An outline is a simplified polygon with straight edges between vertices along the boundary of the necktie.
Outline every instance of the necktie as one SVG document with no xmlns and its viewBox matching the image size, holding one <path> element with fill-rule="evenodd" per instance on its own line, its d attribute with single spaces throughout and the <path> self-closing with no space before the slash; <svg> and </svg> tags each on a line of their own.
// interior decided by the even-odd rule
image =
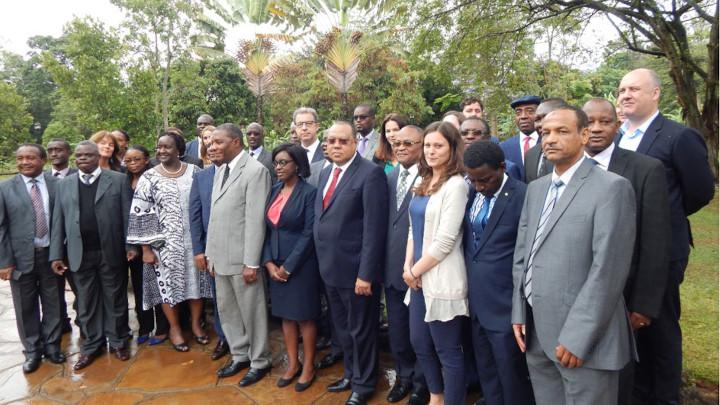
<svg viewBox="0 0 720 405">
<path fill-rule="evenodd" d="M 254 154 L 256 154 L 252 151 L 250 151 L 250 156 L 253 157 L 254 157 Z"/>
<path fill-rule="evenodd" d="M 91 173 L 89 174 L 83 174 L 82 176 L 84 184 L 89 185 L 90 185 L 90 181 L 93 177 L 93 174 Z"/>
<path fill-rule="evenodd" d="M 531 138 L 530 136 L 526 136 L 524 140 L 523 149 L 523 159 L 530 147 L 530 142 Z"/>
<path fill-rule="evenodd" d="M 35 217 L 35 237 L 40 238 L 44 237 L 48 232 L 48 226 L 46 221 L 42 197 L 39 188 L 37 184 L 39 182 L 35 179 L 31 179 L 32 184 L 31 189 L 31 199 L 34 211 Z"/>
<path fill-rule="evenodd" d="M 479 192 L 476 197 L 477 198 L 483 201 L 480 209 L 472 220 L 473 237 L 475 249 L 477 249 L 477 244 L 488 221 L 490 209 L 491 204 L 494 197 L 488 198 L 487 197 L 483 198 Z"/>
<path fill-rule="evenodd" d="M 400 174 L 396 195 L 396 210 L 399 210 L 401 206 L 407 192 L 407 182 L 409 174 L 409 170 L 405 169 Z"/>
<path fill-rule="evenodd" d="M 52 175 L 55 177 L 58 177 L 62 174 L 59 172 L 60 171 L 56 172 Z"/>
<path fill-rule="evenodd" d="M 223 177 L 221 185 L 221 189 L 225 187 L 224 186 L 229 176 L 230 169 L 229 166 L 226 165 L 223 175 Z"/>
<path fill-rule="evenodd" d="M 361 156 L 364 155 L 365 149 L 366 147 L 367 137 L 363 136 L 360 136 L 358 147 L 358 152 Z"/>
<path fill-rule="evenodd" d="M 323 199 L 323 209 L 327 209 L 326 208 L 332 196 L 337 185 L 338 180 L 342 169 L 338 167 L 336 167 L 333 172 L 333 177 L 330 185 Z"/>
<path fill-rule="evenodd" d="M 556 203 L 559 189 L 564 185 L 563 180 L 558 179 L 553 182 L 546 199 L 544 207 L 539 220 L 538 227 L 536 231 L 528 261 L 525 277 L 524 292 L 528 302 L 532 307 L 532 283 L 533 261 L 538 248 L 537 242 L 542 235 L 546 224 Z"/>
</svg>

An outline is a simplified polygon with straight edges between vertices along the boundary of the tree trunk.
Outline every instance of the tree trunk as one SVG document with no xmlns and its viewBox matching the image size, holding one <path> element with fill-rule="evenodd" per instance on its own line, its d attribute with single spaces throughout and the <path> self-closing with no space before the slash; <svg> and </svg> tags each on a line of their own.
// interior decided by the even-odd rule
<svg viewBox="0 0 720 405">
<path fill-rule="evenodd" d="M 256 122 L 261 125 L 265 124 L 263 122 L 263 96 L 257 96 L 256 99 Z"/>
</svg>

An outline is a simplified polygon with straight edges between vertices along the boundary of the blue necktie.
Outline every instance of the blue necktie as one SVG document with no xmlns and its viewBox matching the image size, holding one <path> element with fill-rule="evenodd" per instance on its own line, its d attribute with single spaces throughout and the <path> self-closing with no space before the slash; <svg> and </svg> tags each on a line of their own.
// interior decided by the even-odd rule
<svg viewBox="0 0 720 405">
<path fill-rule="evenodd" d="M 477 245 L 484 228 L 487 224 L 489 215 L 491 202 L 494 197 L 489 198 L 485 197 L 482 204 L 480 210 L 473 220 L 472 224 L 474 240 L 474 246 L 477 250 Z M 478 193 L 478 198 L 480 195 Z"/>
</svg>

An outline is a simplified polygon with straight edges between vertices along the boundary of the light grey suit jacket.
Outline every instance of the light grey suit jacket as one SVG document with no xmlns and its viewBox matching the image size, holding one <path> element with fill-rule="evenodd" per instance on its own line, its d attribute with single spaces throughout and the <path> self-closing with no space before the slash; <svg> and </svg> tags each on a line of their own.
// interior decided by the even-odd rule
<svg viewBox="0 0 720 405">
<path fill-rule="evenodd" d="M 206 255 L 217 273 L 221 275 L 241 275 L 244 266 L 260 266 L 260 262 L 266 227 L 264 218 L 266 198 L 270 190 L 270 176 L 268 171 L 261 163 L 250 157 L 245 151 L 231 172 L 224 186 L 221 185 L 224 173 L 228 168 L 227 163 L 216 170 L 213 187 L 211 209 L 207 235 Z"/>
<path fill-rule="evenodd" d="M 126 251 L 136 249 L 126 244 L 126 236 L 130 206 L 132 195 L 125 174 L 103 169 L 101 175 L 97 180 L 98 184 L 95 199 L 95 212 L 102 249 L 103 258 L 110 267 L 117 267 L 126 265 Z M 51 230 L 49 261 L 63 260 L 65 256 L 65 244 L 67 240 L 67 254 L 70 271 L 76 272 L 82 263 L 83 253 L 83 246 L 79 223 L 80 219 L 79 194 L 79 171 L 59 181 L 56 192 Z"/>
<path fill-rule="evenodd" d="M 545 354 L 555 362 L 555 348 L 560 344 L 585 361 L 583 367 L 606 370 L 619 370 L 628 363 L 634 350 L 629 322 L 623 297 L 623 290 L 632 260 L 635 236 L 635 197 L 630 181 L 596 167 L 591 160 L 586 159 L 577 170 L 552 211 L 542 235 L 535 244 L 539 246 L 533 262 L 532 287 L 534 330 Z M 546 176 L 529 183 L 520 222 L 515 251 L 513 273 L 514 283 L 512 324 L 526 324 L 526 300 L 523 287 L 525 282 L 526 266 L 552 176 Z"/>
<path fill-rule="evenodd" d="M 379 144 L 379 133 L 373 129 L 371 133 L 367 135 L 367 139 L 368 139 L 365 150 L 362 157 L 371 161 Z"/>
<path fill-rule="evenodd" d="M 21 174 L 17 174 L 13 177 L 0 183 L 0 268 L 15 266 L 12 276 L 14 280 L 18 280 L 21 275 L 32 272 L 34 267 L 34 258 L 35 216 L 32 202 Z M 45 173 L 44 177 L 49 197 L 48 227 L 52 224 L 52 213 L 57 181 L 53 176 Z"/>
</svg>

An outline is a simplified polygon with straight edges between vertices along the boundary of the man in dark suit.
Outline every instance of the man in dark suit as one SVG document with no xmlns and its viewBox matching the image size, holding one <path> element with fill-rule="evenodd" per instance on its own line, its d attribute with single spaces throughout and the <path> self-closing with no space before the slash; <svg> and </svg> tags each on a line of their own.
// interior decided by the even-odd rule
<svg viewBox="0 0 720 405">
<path fill-rule="evenodd" d="M 196 125 L 195 133 L 195 137 L 196 138 L 187 143 L 185 156 L 190 156 L 196 159 L 201 159 L 200 150 L 201 152 L 200 143 L 202 140 L 202 133 L 205 127 L 209 126 L 214 125 L 214 118 L 208 114 L 202 114 L 197 118 Z M 193 162 L 185 162 L 190 163 L 196 164 Z"/>
<path fill-rule="evenodd" d="M 506 159 L 511 161 L 520 167 L 521 174 L 525 172 L 524 165 L 525 158 L 527 151 L 538 143 L 541 138 L 534 128 L 536 107 L 541 103 L 541 98 L 536 96 L 523 96 L 512 101 L 510 104 L 515 113 L 515 122 L 520 132 L 514 136 L 504 141 L 500 145 L 504 152 Z"/>
<path fill-rule="evenodd" d="M 272 153 L 264 148 L 264 128 L 262 125 L 253 122 L 248 125 L 246 131 L 249 155 L 265 166 L 269 171 L 271 178 L 271 184 L 275 184 L 277 180 L 275 169 L 272 163 Z"/>
<path fill-rule="evenodd" d="M 328 131 L 327 141 L 329 154 L 334 163 L 323 171 L 320 177 L 315 209 L 314 237 L 320 272 L 330 300 L 331 314 L 344 354 L 344 373 L 343 378 L 329 385 L 327 389 L 333 393 L 352 389 L 352 393 L 346 403 L 351 405 L 364 404 L 374 391 L 377 381 L 378 354 L 377 341 L 381 272 L 380 267 L 384 257 L 388 203 L 386 178 L 382 168 L 360 156 L 356 148 L 356 136 L 353 126 L 346 122 L 336 122 Z"/>
<path fill-rule="evenodd" d="M 195 265 L 199 271 L 207 271 L 207 259 L 205 255 L 208 225 L 209 224 L 212 192 L 216 169 L 222 165 L 222 158 L 211 145 L 207 152 L 208 157 L 212 163 L 210 166 L 194 174 L 189 200 L 189 211 L 190 227 Z M 217 300 L 213 300 L 214 322 L 214 328 L 218 337 L 218 341 L 211 355 L 211 360 L 217 360 L 229 353 L 229 347 L 222 328 L 218 313 Z M 216 296 L 215 289 L 215 279 L 211 277 L 213 290 L 213 296 Z"/>
<path fill-rule="evenodd" d="M 625 289 L 625 298 L 633 329 L 637 330 L 648 326 L 659 313 L 666 284 L 669 259 L 670 237 L 670 214 L 664 168 L 659 160 L 617 147 L 613 142 L 620 125 L 614 105 L 606 99 L 596 98 L 585 103 L 583 110 L 588 115 L 590 136 L 585 148 L 587 156 L 595 160 L 599 168 L 615 173 L 629 180 L 635 190 L 637 214 L 637 228 L 633 260 Z M 620 380 L 619 403 L 628 405 L 632 402 L 633 368 L 634 362 L 631 361 L 623 371 Z"/>
<path fill-rule="evenodd" d="M 65 363 L 65 357 L 60 348 L 62 315 L 60 305 L 60 295 L 64 293 L 64 279 L 52 273 L 48 259 L 48 249 L 50 242 L 50 225 L 52 221 L 52 210 L 57 180 L 49 174 L 43 174 L 43 167 L 48 157 L 42 146 L 33 144 L 22 144 L 16 152 L 17 175 L 0 183 L 0 279 L 10 281 L 11 290 L 19 336 L 23 345 L 26 359 L 23 365 L 23 373 L 32 373 L 39 367 L 43 354 L 50 361 L 56 364 Z"/>
<path fill-rule="evenodd" d="M 323 152 L 320 146 L 320 140 L 318 139 L 319 121 L 318 114 L 313 108 L 305 107 L 301 107 L 294 111 L 293 116 L 293 122 L 295 126 L 295 132 L 300 140 L 300 144 L 306 151 L 310 164 L 324 159 Z"/>
<path fill-rule="evenodd" d="M 539 141 L 527 151 L 524 162 L 525 168 L 525 183 L 527 184 L 536 179 L 552 172 L 553 168 L 553 164 L 545 158 L 542 152 L 542 145 L 541 141 L 542 131 L 542 121 L 545 116 L 557 108 L 567 106 L 567 103 L 561 98 L 547 98 L 540 103 L 536 109 L 534 126 L 536 132 L 539 136 Z"/>
<path fill-rule="evenodd" d="M 505 174 L 505 160 L 501 147 L 490 142 L 476 142 L 468 146 L 464 154 L 464 163 L 469 177 L 474 187 L 469 196 L 464 227 L 464 243 L 465 261 L 468 274 L 468 296 L 472 326 L 473 351 L 485 402 L 489 405 L 516 404 L 532 404 L 532 393 L 524 356 L 516 344 L 510 321 L 512 306 L 512 263 L 518 226 L 526 191 L 526 184 Z"/>
<path fill-rule="evenodd" d="M 627 119 L 621 128 L 622 135 L 618 143 L 619 147 L 656 158 L 664 164 L 670 206 L 671 242 L 669 272 L 660 311 L 654 319 L 640 319 L 647 325 L 637 332 L 639 354 L 641 361 L 636 369 L 635 395 L 640 399 L 654 403 L 675 404 L 679 402 L 682 362 L 682 339 L 679 321 L 680 313 L 679 286 L 683 279 L 692 238 L 688 217 L 709 203 L 714 195 L 714 178 L 707 159 L 707 147 L 697 131 L 667 119 L 657 110 L 660 97 L 660 79 L 654 71 L 646 69 L 638 69 L 625 74 L 619 86 L 617 99 Z"/>
<path fill-rule="evenodd" d="M 86 338 L 83 342 L 80 356 L 73 369 L 80 370 L 91 364 L 105 346 L 105 336 L 109 340 L 111 352 L 120 360 L 127 361 L 130 355 L 127 345 L 130 330 L 126 323 L 128 307 L 126 285 L 123 281 L 127 274 L 123 266 L 137 256 L 137 249 L 125 245 L 127 225 L 131 197 L 126 175 L 99 168 L 98 146 L 89 141 L 81 141 L 75 149 L 76 161 L 79 172 L 64 178 L 58 185 L 54 206 L 49 258 L 53 271 L 61 276 L 68 268 L 78 291 L 78 314 L 82 330 Z M 65 241 L 67 241 L 67 266 L 65 262 Z"/>
<path fill-rule="evenodd" d="M 396 380 L 387 397 L 388 402 L 398 402 L 412 392 L 409 403 L 413 405 L 426 404 L 429 400 L 429 392 L 421 369 L 416 362 L 416 357 L 409 338 L 409 318 L 408 307 L 403 303 L 408 287 L 402 277 L 409 226 L 408 206 L 412 196 L 412 188 L 419 176 L 417 163 L 422 151 L 423 129 L 410 125 L 403 128 L 396 134 L 393 149 L 396 157 L 400 165 L 388 174 L 388 218 L 386 252 L 384 264 L 384 290 L 387 307 L 388 325 L 388 333 L 396 371 Z"/>
</svg>

